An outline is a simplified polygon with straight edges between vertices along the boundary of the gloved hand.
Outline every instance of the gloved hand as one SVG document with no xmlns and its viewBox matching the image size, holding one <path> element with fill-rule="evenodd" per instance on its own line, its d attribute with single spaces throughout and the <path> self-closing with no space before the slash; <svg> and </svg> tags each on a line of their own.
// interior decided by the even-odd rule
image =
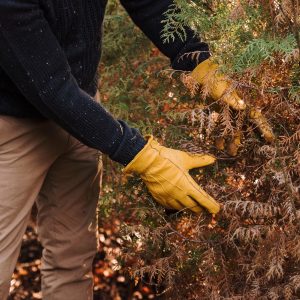
<svg viewBox="0 0 300 300">
<path fill-rule="evenodd" d="M 209 95 L 216 101 L 220 100 L 226 103 L 235 110 L 247 110 L 248 117 L 251 122 L 258 128 L 264 138 L 268 142 L 272 142 L 275 140 L 275 136 L 273 132 L 271 127 L 266 119 L 259 110 L 250 107 L 240 98 L 230 82 L 226 79 L 224 75 L 218 73 L 218 65 L 214 63 L 211 59 L 207 59 L 198 65 L 193 71 L 191 75 L 199 84 L 204 85 L 208 88 Z M 236 144 L 237 137 L 234 137 L 232 141 Z"/>
<path fill-rule="evenodd" d="M 124 173 L 129 173 L 134 172 L 140 175 L 153 197 L 162 205 L 168 208 L 179 210 L 187 208 L 197 213 L 201 213 L 201 207 L 205 207 L 210 213 L 215 214 L 219 212 L 220 206 L 217 201 L 200 188 L 188 173 L 190 169 L 206 166 L 215 162 L 215 157 L 204 154 L 192 154 L 168 148 L 162 146 L 150 136 L 146 145 L 124 169 Z"/>
</svg>

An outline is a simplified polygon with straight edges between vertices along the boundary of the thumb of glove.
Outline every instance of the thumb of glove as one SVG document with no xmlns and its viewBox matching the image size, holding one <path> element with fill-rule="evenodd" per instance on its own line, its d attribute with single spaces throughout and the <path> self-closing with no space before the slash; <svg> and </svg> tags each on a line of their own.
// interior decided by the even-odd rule
<svg viewBox="0 0 300 300">
<path fill-rule="evenodd" d="M 183 166 L 186 170 L 202 167 L 212 164 L 216 161 L 216 158 L 214 156 L 205 154 L 193 154 L 181 151 L 179 151 Z"/>
</svg>

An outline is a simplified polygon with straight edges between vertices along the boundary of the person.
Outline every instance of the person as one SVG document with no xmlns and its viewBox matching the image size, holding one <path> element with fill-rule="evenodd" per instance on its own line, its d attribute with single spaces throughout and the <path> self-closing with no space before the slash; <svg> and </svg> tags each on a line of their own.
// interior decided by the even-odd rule
<svg viewBox="0 0 300 300">
<path fill-rule="evenodd" d="M 9 291 L 10 281 L 17 259 L 22 239 L 34 201 L 38 209 L 37 225 L 39 238 L 43 246 L 42 265 L 42 292 L 44 300 L 57 299 L 92 299 L 92 262 L 96 251 L 95 216 L 99 190 L 98 181 L 98 150 L 125 167 L 124 172 L 136 172 L 142 177 L 154 198 L 160 203 L 170 208 L 181 209 L 187 208 L 197 213 L 204 207 L 214 214 L 218 213 L 221 205 L 199 187 L 188 173 L 189 169 L 214 163 L 215 158 L 209 155 L 195 155 L 161 146 L 153 137 L 143 137 L 138 130 L 131 128 L 124 122 L 115 118 L 93 99 L 97 90 L 97 69 L 101 53 L 102 24 L 107 0 L 1 0 L 0 5 L 0 217 L 0 300 L 6 299 Z M 186 41 L 176 39 L 170 44 L 163 43 L 160 37 L 163 25 L 164 14 L 173 2 L 169 0 L 120 0 L 122 4 L 136 24 L 171 62 L 172 67 L 177 70 L 194 71 L 194 76 L 200 83 L 214 66 L 211 62 L 208 45 L 200 40 L 190 28 L 186 28 Z M 245 104 L 234 92 L 228 92 L 225 100 L 236 109 L 245 109 Z M 212 87 L 212 97 L 220 97 L 229 84 L 217 81 Z M 199 51 L 197 59 L 184 53 Z"/>
</svg>

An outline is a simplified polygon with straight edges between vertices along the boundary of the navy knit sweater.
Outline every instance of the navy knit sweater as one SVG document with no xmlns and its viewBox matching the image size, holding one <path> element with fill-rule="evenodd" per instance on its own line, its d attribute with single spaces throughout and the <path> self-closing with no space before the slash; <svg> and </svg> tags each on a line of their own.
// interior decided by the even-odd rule
<svg viewBox="0 0 300 300">
<path fill-rule="evenodd" d="M 97 86 L 97 68 L 100 59 L 101 47 L 102 24 L 107 0 L 0 0 L 0 114 L 17 117 L 44 118 L 50 119 L 56 122 L 63 128 L 82 142 L 107 154 L 114 160 L 127 165 L 145 145 L 145 141 L 137 130 L 131 128 L 123 122 L 115 119 L 100 105 L 93 100 Z M 192 70 L 199 62 L 209 58 L 208 46 L 195 37 L 191 29 L 187 29 L 188 35 L 186 43 L 178 39 L 168 44 L 163 44 L 160 36 L 163 26 L 161 22 L 163 18 L 163 14 L 173 2 L 170 0 L 120 0 L 133 20 L 163 53 L 170 58 L 173 69 Z M 201 51 L 200 60 L 196 62 L 189 56 L 179 59 L 184 53 L 192 51 Z"/>
</svg>

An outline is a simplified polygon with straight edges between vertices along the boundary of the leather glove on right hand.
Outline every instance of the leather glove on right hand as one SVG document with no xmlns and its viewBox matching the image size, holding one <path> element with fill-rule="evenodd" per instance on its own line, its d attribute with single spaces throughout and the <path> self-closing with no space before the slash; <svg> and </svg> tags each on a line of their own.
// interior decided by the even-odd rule
<svg viewBox="0 0 300 300">
<path fill-rule="evenodd" d="M 259 130 L 264 138 L 268 142 L 273 142 L 276 138 L 274 134 L 270 125 L 267 120 L 258 109 L 252 107 L 248 107 L 244 101 L 240 98 L 235 89 L 232 88 L 231 82 L 226 79 L 224 75 L 220 74 L 218 71 L 218 65 L 213 62 L 212 59 L 207 59 L 198 65 L 193 71 L 191 75 L 199 84 L 204 85 L 208 87 L 209 95 L 216 101 L 220 100 L 226 103 L 235 110 L 247 110 L 249 119 Z"/>
<path fill-rule="evenodd" d="M 203 154 L 190 154 L 185 152 L 163 147 L 150 136 L 146 145 L 125 168 L 123 172 L 127 173 L 134 172 L 139 174 L 146 185 L 149 191 L 152 195 L 159 203 L 167 208 L 181 210 L 186 208 L 196 213 L 201 213 L 201 207 L 206 208 L 210 213 L 215 214 L 219 212 L 220 208 L 220 204 L 204 191 L 203 191 L 187 172 L 191 169 L 201 167 L 214 163 L 216 159 L 212 156 Z"/>
</svg>

